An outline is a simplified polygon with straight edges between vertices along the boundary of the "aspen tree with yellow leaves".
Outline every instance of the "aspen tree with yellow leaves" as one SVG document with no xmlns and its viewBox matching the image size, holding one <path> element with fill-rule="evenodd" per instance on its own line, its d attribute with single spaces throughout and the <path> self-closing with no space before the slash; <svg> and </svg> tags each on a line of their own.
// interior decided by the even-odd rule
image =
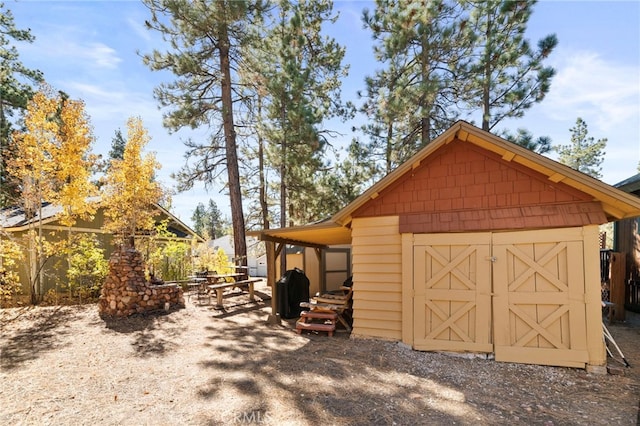
<svg viewBox="0 0 640 426">
<path fill-rule="evenodd" d="M 52 201 L 63 207 L 63 212 L 60 216 L 60 222 L 65 226 L 73 226 L 78 218 L 90 220 L 94 215 L 97 205 L 86 201 L 89 197 L 97 195 L 97 186 L 91 181 L 92 167 L 98 159 L 90 152 L 94 139 L 88 117 L 85 113 L 83 101 L 69 100 L 62 96 L 60 107 L 58 135 L 59 142 L 55 147 L 56 166 L 54 170 L 54 180 L 57 186 Z"/>
<path fill-rule="evenodd" d="M 62 224 L 70 228 L 74 224 L 77 217 L 89 218 L 94 212 L 96 208 L 88 202 L 88 197 L 96 194 L 96 188 L 89 180 L 92 161 L 90 151 L 93 139 L 88 118 L 84 111 L 84 102 L 71 100 L 61 92 L 55 94 L 49 86 L 43 85 L 28 104 L 23 121 L 24 131 L 14 132 L 14 155 L 7 160 L 7 171 L 10 178 L 19 189 L 21 205 L 25 213 L 29 228 L 26 239 L 28 257 L 26 265 L 30 288 L 31 303 L 37 303 L 43 294 L 42 270 L 47 260 L 57 251 L 61 250 L 60 246 L 54 247 L 44 239 L 42 223 L 42 207 L 45 202 L 64 207 L 60 219 Z"/>
<path fill-rule="evenodd" d="M 103 199 L 103 203 L 105 210 L 105 229 L 113 233 L 119 243 L 134 247 L 134 238 L 137 232 L 150 231 L 154 228 L 154 205 L 160 201 L 162 196 L 162 189 L 160 185 L 155 179 L 155 171 L 161 168 L 151 152 L 143 156 L 143 149 L 150 139 L 141 119 L 137 117 L 132 117 L 127 121 L 128 134 L 122 160 L 113 159 L 106 176 L 106 182 Z"/>
</svg>

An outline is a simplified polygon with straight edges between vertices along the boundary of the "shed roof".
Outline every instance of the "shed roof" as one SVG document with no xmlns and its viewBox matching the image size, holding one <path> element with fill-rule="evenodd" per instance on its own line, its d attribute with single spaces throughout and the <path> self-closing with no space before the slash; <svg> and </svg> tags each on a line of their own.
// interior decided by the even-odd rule
<svg viewBox="0 0 640 426">
<path fill-rule="evenodd" d="M 414 169 L 436 151 L 454 140 L 470 143 L 500 155 L 505 161 L 518 163 L 543 175 L 552 183 L 561 182 L 591 196 L 593 201 L 600 202 L 608 220 L 612 221 L 631 217 L 640 216 L 640 198 L 613 187 L 583 173 L 478 128 L 464 121 L 459 121 L 408 160 L 368 189 L 356 199 L 323 223 L 297 227 L 266 230 L 251 233 L 265 240 L 284 241 L 310 245 L 330 245 L 350 243 L 350 225 L 354 212 L 369 201 L 378 197 L 383 190 Z"/>
</svg>

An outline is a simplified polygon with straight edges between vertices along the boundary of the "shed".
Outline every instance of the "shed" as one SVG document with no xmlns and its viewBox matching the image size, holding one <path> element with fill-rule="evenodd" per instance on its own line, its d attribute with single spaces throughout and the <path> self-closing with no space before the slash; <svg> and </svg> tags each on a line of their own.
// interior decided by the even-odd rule
<svg viewBox="0 0 640 426">
<path fill-rule="evenodd" d="M 325 247 L 350 241 L 352 252 L 354 336 L 382 338 L 401 341 L 418 350 L 469 352 L 493 354 L 498 361 L 577 367 L 602 366 L 606 363 L 601 321 L 598 224 L 640 215 L 640 199 L 554 161 L 460 121 L 407 161 L 370 188 L 326 222 L 305 227 L 261 231 L 260 236 L 265 241 L 292 241 Z"/>
</svg>

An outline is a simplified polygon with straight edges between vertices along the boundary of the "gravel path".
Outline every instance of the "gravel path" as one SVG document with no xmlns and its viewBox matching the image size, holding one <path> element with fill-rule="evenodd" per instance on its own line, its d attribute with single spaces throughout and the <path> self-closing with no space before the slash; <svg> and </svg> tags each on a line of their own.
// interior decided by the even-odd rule
<svg viewBox="0 0 640 426">
<path fill-rule="evenodd" d="M 502 363 L 414 351 L 398 343 L 350 338 L 346 333 L 297 335 L 288 321 L 281 326 L 265 325 L 270 301 L 250 302 L 245 293 L 226 296 L 224 310 L 188 303 L 187 308 L 165 315 L 137 317 L 105 322 L 98 315 L 97 305 L 0 309 L 0 425 L 182 425 L 253 424 L 294 425 L 536 424 L 635 425 L 639 421 L 640 380 L 640 320 L 609 327 L 633 368 L 620 368 L 624 375 L 591 375 L 582 370 Z M 264 289 L 256 292 L 267 300 L 268 294 Z"/>
</svg>

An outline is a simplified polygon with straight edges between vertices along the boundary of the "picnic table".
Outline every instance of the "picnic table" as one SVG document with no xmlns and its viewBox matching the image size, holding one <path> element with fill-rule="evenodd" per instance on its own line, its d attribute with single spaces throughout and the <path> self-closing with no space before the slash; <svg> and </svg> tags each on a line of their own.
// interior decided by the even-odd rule
<svg viewBox="0 0 640 426">
<path fill-rule="evenodd" d="M 198 298 L 198 302 L 204 298 L 210 299 L 212 291 L 216 293 L 216 307 L 223 307 L 223 294 L 225 289 L 238 287 L 242 289 L 247 286 L 250 300 L 255 301 L 254 290 L 254 283 L 261 281 L 261 278 L 251 278 L 245 273 L 236 272 L 223 274 L 213 273 L 200 273 L 189 277 L 190 281 L 188 285 L 190 289 L 196 292 Z"/>
<path fill-rule="evenodd" d="M 205 298 L 210 300 L 210 297 L 208 293 L 207 285 L 208 281 L 206 275 L 200 274 L 195 274 L 187 277 L 188 281 L 187 283 L 187 287 L 189 294 L 189 301 L 194 294 L 198 297 L 197 298 L 198 302 Z"/>
<path fill-rule="evenodd" d="M 251 301 L 255 301 L 254 292 L 254 283 L 261 281 L 261 278 L 250 278 L 246 273 L 232 273 L 228 274 L 213 274 L 207 277 L 209 281 L 207 288 L 216 292 L 216 307 L 223 307 L 223 293 L 226 288 L 239 288 L 248 287 L 249 294 L 249 298 Z M 227 281 L 228 277 L 233 279 L 231 281 Z"/>
</svg>

